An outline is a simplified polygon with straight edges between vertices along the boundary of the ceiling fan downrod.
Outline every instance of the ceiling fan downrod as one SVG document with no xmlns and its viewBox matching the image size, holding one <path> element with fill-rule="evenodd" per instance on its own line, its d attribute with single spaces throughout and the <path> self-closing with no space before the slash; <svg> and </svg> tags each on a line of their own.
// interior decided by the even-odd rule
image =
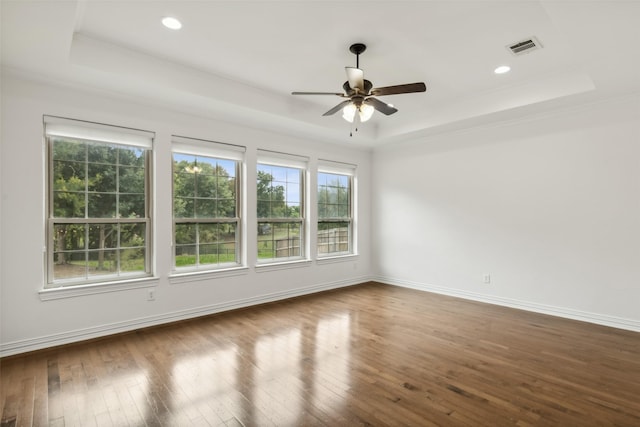
<svg viewBox="0 0 640 427">
<path fill-rule="evenodd" d="M 356 43 L 351 45 L 349 49 L 352 53 L 356 55 L 356 68 L 359 68 L 359 55 L 365 51 L 366 49 L 366 45 L 362 43 Z"/>
</svg>

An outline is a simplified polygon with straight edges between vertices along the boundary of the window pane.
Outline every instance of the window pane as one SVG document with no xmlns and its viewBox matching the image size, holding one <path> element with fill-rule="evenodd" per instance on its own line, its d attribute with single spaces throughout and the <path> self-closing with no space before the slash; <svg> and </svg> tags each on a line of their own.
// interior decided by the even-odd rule
<svg viewBox="0 0 640 427">
<path fill-rule="evenodd" d="M 53 216 L 56 218 L 85 218 L 85 193 L 55 191 L 53 195 Z"/>
<path fill-rule="evenodd" d="M 258 259 L 268 259 L 275 258 L 274 247 L 273 231 L 272 224 L 268 223 L 258 223 Z"/>
<path fill-rule="evenodd" d="M 139 166 L 142 167 L 144 166 L 144 155 L 145 151 L 143 149 L 135 147 L 128 147 L 124 148 L 119 146 L 118 151 L 118 163 L 121 165 Z"/>
<path fill-rule="evenodd" d="M 298 185 L 301 181 L 301 175 L 302 173 L 300 169 L 291 168 L 287 168 L 287 177 L 286 181 L 290 183 L 298 183 Z"/>
<path fill-rule="evenodd" d="M 96 142 L 88 143 L 87 157 L 88 163 L 116 164 L 117 162 L 118 149 L 116 145 L 111 145 L 103 143 Z"/>
<path fill-rule="evenodd" d="M 54 161 L 53 168 L 53 189 L 59 191 L 85 191 L 85 162 L 58 161 Z"/>
<path fill-rule="evenodd" d="M 174 200 L 174 217 L 179 218 L 195 218 L 195 201 L 193 198 L 189 198 L 175 197 Z"/>
<path fill-rule="evenodd" d="M 318 254 L 324 254 L 346 252 L 350 251 L 350 222 L 325 223 L 321 222 L 318 225 L 318 234 L 317 238 L 318 244 Z"/>
<path fill-rule="evenodd" d="M 54 255 L 55 259 L 60 259 L 61 254 L 64 257 L 64 262 L 56 261 L 53 266 L 53 272 L 54 280 L 61 279 L 70 279 L 87 278 L 87 263 L 85 259 L 87 253 L 83 251 L 75 251 L 63 253 L 58 252 Z"/>
<path fill-rule="evenodd" d="M 117 224 L 91 224 L 89 227 L 89 235 L 88 248 L 92 249 L 117 248 L 118 240 L 118 228 Z"/>
<path fill-rule="evenodd" d="M 196 265 L 196 245 L 176 245 L 175 254 L 175 263 L 176 267 L 192 266 Z"/>
<path fill-rule="evenodd" d="M 199 244 L 215 243 L 218 239 L 218 224 L 198 224 L 198 232 L 199 230 L 198 236 Z"/>
<path fill-rule="evenodd" d="M 145 271 L 145 254 L 146 252 L 144 246 L 139 248 L 131 249 L 124 249 L 120 250 L 120 272 L 128 272 Z"/>
<path fill-rule="evenodd" d="M 54 259 L 57 264 L 65 264 L 67 260 L 65 256 L 65 251 L 76 251 L 85 249 L 86 235 L 86 226 L 82 224 L 56 224 L 53 228 L 54 248 L 55 254 Z"/>
<path fill-rule="evenodd" d="M 350 181 L 348 176 L 340 175 L 336 174 L 320 173 L 318 184 L 318 214 L 319 218 L 349 218 L 350 212 Z"/>
<path fill-rule="evenodd" d="M 146 234 L 145 232 L 146 228 L 146 224 L 121 224 L 120 227 L 121 232 L 120 235 L 120 247 L 146 247 L 145 240 Z"/>
<path fill-rule="evenodd" d="M 97 250 L 88 252 L 89 261 L 88 266 L 88 276 L 98 276 L 117 272 L 117 250 Z"/>
<path fill-rule="evenodd" d="M 144 195 L 145 189 L 145 172 L 143 167 L 125 167 L 121 166 L 119 169 L 119 193 L 136 193 Z"/>
<path fill-rule="evenodd" d="M 195 175 L 196 183 L 196 196 L 201 197 L 207 197 L 215 198 L 217 194 L 217 180 L 215 175 L 204 175 L 200 173 Z"/>
<path fill-rule="evenodd" d="M 88 175 L 87 187 L 88 191 L 95 192 L 116 192 L 117 188 L 117 166 L 112 165 L 89 163 L 87 166 L 87 177 Z"/>
<path fill-rule="evenodd" d="M 193 244 L 195 245 L 196 241 L 196 224 L 175 224 L 175 239 L 176 245 Z"/>
<path fill-rule="evenodd" d="M 226 176 L 231 178 L 235 178 L 236 174 L 236 162 L 231 160 L 217 159 L 217 165 L 219 170 L 218 175 L 221 176 Z"/>
<path fill-rule="evenodd" d="M 258 258 L 261 259 L 290 257 L 298 257 L 302 255 L 300 238 L 301 234 L 302 224 L 298 222 L 286 223 L 268 223 L 262 222 L 258 224 Z"/>
<path fill-rule="evenodd" d="M 198 167 L 195 172 L 202 175 L 212 176 L 216 176 L 216 160 L 217 159 L 203 156 L 196 156 L 196 163 Z"/>
<path fill-rule="evenodd" d="M 196 218 L 211 218 L 215 217 L 216 207 L 216 199 L 196 199 Z"/>
<path fill-rule="evenodd" d="M 220 244 L 218 246 L 218 259 L 220 264 L 231 263 L 236 263 L 238 262 L 237 258 L 236 245 L 235 241 L 229 241 L 231 242 Z"/>
<path fill-rule="evenodd" d="M 280 218 L 301 217 L 301 209 L 302 191 L 301 178 L 302 170 L 295 168 L 291 168 L 258 164 L 258 170 L 257 187 L 258 211 L 257 213 L 259 218 Z"/>
<path fill-rule="evenodd" d="M 56 137 L 52 139 L 53 145 L 53 160 L 79 161 L 84 163 L 86 160 L 86 145 L 83 141 L 78 141 Z"/>
<path fill-rule="evenodd" d="M 199 246 L 199 264 L 218 264 L 218 244 L 205 244 Z"/>
<path fill-rule="evenodd" d="M 88 205 L 88 218 L 116 218 L 116 194 L 114 193 L 106 194 L 108 193 L 90 193 L 87 195 Z"/>
<path fill-rule="evenodd" d="M 287 207 L 286 208 L 285 214 L 284 216 L 288 218 L 297 218 L 301 217 L 301 207 L 299 203 L 289 203 Z"/>
<path fill-rule="evenodd" d="M 119 218 L 145 218 L 145 201 L 144 194 L 129 194 L 125 195 L 120 195 L 119 200 Z"/>
<path fill-rule="evenodd" d="M 174 173 L 174 195 L 177 197 L 194 197 L 195 193 L 195 174 L 189 173 Z"/>
<path fill-rule="evenodd" d="M 218 212 L 221 217 L 226 217 L 229 211 L 230 206 L 235 210 L 236 189 L 235 184 L 235 178 L 223 177 L 218 177 L 217 182 L 216 197 L 221 200 L 225 200 L 230 201 L 224 205 L 226 206 L 224 210 Z"/>
<path fill-rule="evenodd" d="M 217 202 L 217 217 L 222 218 L 236 218 L 236 203 L 235 199 L 219 199 Z"/>
<path fill-rule="evenodd" d="M 199 243 L 198 247 L 199 251 L 199 264 L 215 264 L 236 263 L 236 224 L 199 224 Z"/>
</svg>

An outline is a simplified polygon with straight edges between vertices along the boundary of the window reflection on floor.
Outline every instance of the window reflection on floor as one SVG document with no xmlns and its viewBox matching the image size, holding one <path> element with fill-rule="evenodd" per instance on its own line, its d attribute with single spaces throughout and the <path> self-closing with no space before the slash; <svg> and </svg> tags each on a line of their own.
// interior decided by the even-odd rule
<svg viewBox="0 0 640 427">
<path fill-rule="evenodd" d="M 268 416 L 277 425 L 295 425 L 295 422 L 304 411 L 304 401 L 301 397 L 304 384 L 301 378 L 300 356 L 301 348 L 301 331 L 296 328 L 271 334 L 261 336 L 255 346 L 255 360 L 254 381 L 256 385 L 252 398 L 254 405 Z"/>
<path fill-rule="evenodd" d="M 345 313 L 337 317 L 323 319 L 318 323 L 315 340 L 315 374 L 313 386 L 314 392 L 314 400 L 317 406 L 329 407 L 333 408 L 343 405 L 346 393 L 350 386 L 350 374 L 349 370 L 350 354 L 350 330 L 351 320 L 349 314 Z"/>
<path fill-rule="evenodd" d="M 225 348 L 217 349 L 213 352 L 190 357 L 183 357 L 173 366 L 171 378 L 172 382 L 172 405 L 180 410 L 175 413 L 183 412 L 190 423 L 203 420 L 222 422 L 234 418 L 233 411 L 239 411 L 242 406 L 241 395 L 235 391 L 239 389 L 238 378 L 237 346 L 233 345 Z M 174 422 L 188 421 L 183 419 Z"/>
</svg>

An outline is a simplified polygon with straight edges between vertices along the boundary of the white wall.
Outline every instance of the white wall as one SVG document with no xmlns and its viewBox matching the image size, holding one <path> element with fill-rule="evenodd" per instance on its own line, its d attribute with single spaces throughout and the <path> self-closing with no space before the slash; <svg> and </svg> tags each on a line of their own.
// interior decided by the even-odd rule
<svg viewBox="0 0 640 427">
<path fill-rule="evenodd" d="M 375 149 L 372 160 L 368 151 L 293 138 L 94 93 L 3 76 L 2 87 L 2 136 L 0 155 L 0 356 L 72 341 L 324 289 L 358 283 L 374 277 L 385 282 L 575 318 L 640 331 L 640 98 L 632 97 L 500 125 L 441 135 Z M 310 156 L 312 165 L 320 157 L 358 164 L 359 256 L 339 263 L 325 264 L 313 261 L 306 267 L 258 272 L 253 267 L 255 246 L 251 245 L 255 210 L 247 209 L 249 266 L 247 274 L 181 283 L 169 281 L 171 222 L 169 135 L 175 134 L 245 145 L 250 167 L 258 147 Z M 44 283 L 44 156 L 42 136 L 42 114 L 55 115 L 156 131 L 155 145 L 157 300 L 148 302 L 146 288 L 43 301 L 38 294 Z M 491 274 L 491 284 L 482 284 L 484 273 Z M 248 167 L 249 189 L 252 173 Z"/>
<path fill-rule="evenodd" d="M 640 97 L 630 97 L 509 123 L 425 138 L 396 146 L 377 149 L 373 155 L 373 231 L 375 276 L 381 281 L 473 299 L 517 307 L 640 331 Z M 484 273 L 490 274 L 490 284 L 483 284 Z"/>
<path fill-rule="evenodd" d="M 210 119 L 183 114 L 156 106 L 144 105 L 98 93 L 28 81 L 4 75 L 2 82 L 1 200 L 0 327 L 0 356 L 125 330 L 330 288 L 355 284 L 370 279 L 370 151 L 309 141 L 238 126 Z M 318 158 L 354 163 L 358 165 L 359 256 L 331 264 L 312 262 L 302 267 L 255 272 L 256 247 L 251 238 L 255 233 L 255 200 L 250 198 L 247 204 L 248 272 L 231 277 L 209 278 L 180 283 L 169 281 L 171 261 L 171 169 L 170 138 L 174 134 L 247 146 L 247 193 L 255 188 L 255 161 L 258 148 L 309 156 L 312 169 Z M 44 301 L 38 296 L 45 279 L 43 258 L 45 197 L 43 134 L 43 114 L 66 117 L 155 131 L 155 240 L 157 285 L 155 301 L 147 301 L 147 289 L 134 289 Z M 311 173 L 310 188 L 315 189 L 315 176 Z M 315 220 L 315 211 L 311 210 L 311 220 Z"/>
</svg>

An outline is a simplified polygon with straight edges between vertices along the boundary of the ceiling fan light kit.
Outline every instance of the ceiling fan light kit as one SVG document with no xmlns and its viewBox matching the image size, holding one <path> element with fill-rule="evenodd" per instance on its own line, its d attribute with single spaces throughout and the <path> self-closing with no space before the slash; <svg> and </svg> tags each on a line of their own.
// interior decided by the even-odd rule
<svg viewBox="0 0 640 427">
<path fill-rule="evenodd" d="M 422 92 L 426 91 L 426 85 L 422 82 L 374 88 L 372 83 L 364 78 L 363 70 L 359 68 L 359 55 L 367 49 L 363 43 L 355 43 L 350 46 L 349 51 L 356 55 L 356 67 L 345 67 L 347 80 L 343 85 L 344 92 L 292 92 L 292 95 L 330 95 L 348 98 L 322 115 L 328 116 L 342 110 L 342 117 L 351 124 L 355 121 L 365 122 L 370 119 L 376 110 L 386 115 L 391 115 L 398 111 L 394 106 L 379 100 L 374 96 L 383 96 L 401 94 Z"/>
</svg>

